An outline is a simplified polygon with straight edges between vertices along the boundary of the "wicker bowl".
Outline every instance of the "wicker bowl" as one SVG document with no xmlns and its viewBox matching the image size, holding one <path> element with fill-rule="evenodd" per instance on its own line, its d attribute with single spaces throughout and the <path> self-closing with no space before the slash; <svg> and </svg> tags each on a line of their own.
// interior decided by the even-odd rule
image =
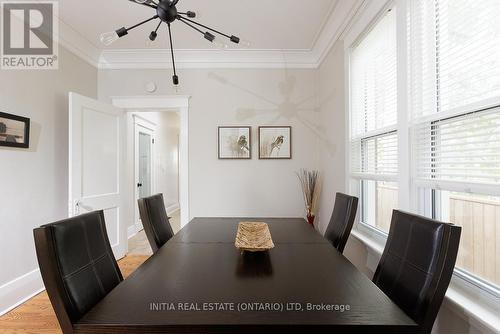
<svg viewBox="0 0 500 334">
<path fill-rule="evenodd" d="M 236 248 L 242 251 L 257 252 L 261 252 L 269 250 L 275 247 L 271 236 L 269 228 L 267 224 L 262 222 L 240 222 L 238 228 L 235 243 Z"/>
</svg>

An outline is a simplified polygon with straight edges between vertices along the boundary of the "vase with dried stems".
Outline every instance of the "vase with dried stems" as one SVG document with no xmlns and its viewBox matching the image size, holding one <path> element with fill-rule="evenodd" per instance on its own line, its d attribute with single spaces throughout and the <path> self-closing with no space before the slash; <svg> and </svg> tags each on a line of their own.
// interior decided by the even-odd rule
<svg viewBox="0 0 500 334">
<path fill-rule="evenodd" d="M 316 170 L 312 170 L 302 169 L 296 173 L 300 181 L 305 205 L 306 209 L 307 219 L 308 223 L 314 228 L 314 223 L 320 191 L 321 186 L 320 183 L 320 173 Z"/>
</svg>

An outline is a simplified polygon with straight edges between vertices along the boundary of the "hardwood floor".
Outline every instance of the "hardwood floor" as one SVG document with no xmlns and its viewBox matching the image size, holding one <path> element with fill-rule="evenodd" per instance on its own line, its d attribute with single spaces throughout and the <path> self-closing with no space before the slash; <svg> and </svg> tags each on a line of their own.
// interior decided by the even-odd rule
<svg viewBox="0 0 500 334">
<path fill-rule="evenodd" d="M 0 333 L 5 334 L 17 334 L 21 333 L 36 334 L 46 334 L 61 333 L 58 322 L 47 295 L 44 291 L 0 318 Z M 147 256 L 129 255 L 118 262 L 124 278 L 128 276 L 149 257 Z"/>
</svg>

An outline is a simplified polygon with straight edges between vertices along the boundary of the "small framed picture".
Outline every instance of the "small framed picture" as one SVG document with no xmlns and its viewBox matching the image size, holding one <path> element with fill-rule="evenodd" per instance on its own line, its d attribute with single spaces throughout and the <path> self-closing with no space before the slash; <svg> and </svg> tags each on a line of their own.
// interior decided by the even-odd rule
<svg viewBox="0 0 500 334">
<path fill-rule="evenodd" d="M 292 159 L 292 130 L 290 126 L 261 126 L 259 129 L 259 159 Z"/>
<path fill-rule="evenodd" d="M 218 159 L 251 159 L 251 127 L 222 126 L 218 128 Z"/>
<path fill-rule="evenodd" d="M 30 123 L 30 119 L 23 117 L 0 112 L 0 146 L 14 147 L 21 148 L 29 148 Z"/>
</svg>

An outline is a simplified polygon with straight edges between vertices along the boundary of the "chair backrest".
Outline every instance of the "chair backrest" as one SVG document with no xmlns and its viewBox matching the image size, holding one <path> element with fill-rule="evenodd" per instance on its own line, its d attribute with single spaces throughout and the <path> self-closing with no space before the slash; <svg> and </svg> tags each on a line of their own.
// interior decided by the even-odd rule
<svg viewBox="0 0 500 334">
<path fill-rule="evenodd" d="M 72 333 L 74 324 L 124 279 L 113 254 L 107 234 L 103 211 L 98 211 L 71 218 L 34 229 L 34 235 L 36 251 L 41 274 L 49 297 L 62 329 L 64 333 Z"/>
<path fill-rule="evenodd" d="M 325 233 L 325 236 L 339 252 L 343 253 L 346 244 L 351 232 L 356 215 L 358 206 L 358 198 L 341 193 L 337 193 L 335 201 L 334 208 L 329 224 Z"/>
<path fill-rule="evenodd" d="M 392 217 L 391 226 L 386 246 L 372 281 L 419 325 L 419 333 L 430 333 L 452 276 L 458 251 L 461 232 L 461 227 L 436 221 L 428 218 L 395 210 Z"/>
<path fill-rule="evenodd" d="M 154 253 L 165 244 L 174 234 L 167 215 L 162 194 L 158 194 L 153 196 L 139 199 L 138 202 L 140 216 L 147 238 Z"/>
</svg>

